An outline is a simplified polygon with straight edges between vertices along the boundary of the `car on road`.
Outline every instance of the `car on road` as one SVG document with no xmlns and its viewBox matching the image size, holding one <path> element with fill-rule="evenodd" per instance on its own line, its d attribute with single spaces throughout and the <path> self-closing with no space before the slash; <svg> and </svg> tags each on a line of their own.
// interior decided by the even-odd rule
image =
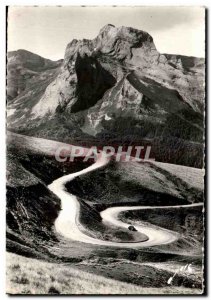
<svg viewBox="0 0 211 300">
<path fill-rule="evenodd" d="M 137 231 L 137 229 L 132 225 L 131 225 L 127 228 L 131 231 Z"/>
</svg>

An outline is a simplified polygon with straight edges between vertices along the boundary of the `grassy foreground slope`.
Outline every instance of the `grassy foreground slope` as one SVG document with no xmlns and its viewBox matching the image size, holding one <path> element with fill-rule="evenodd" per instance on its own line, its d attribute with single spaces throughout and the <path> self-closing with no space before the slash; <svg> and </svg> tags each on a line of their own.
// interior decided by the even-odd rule
<svg viewBox="0 0 211 300">
<path fill-rule="evenodd" d="M 166 287 L 162 288 L 144 287 L 140 287 L 136 285 L 125 283 L 115 280 L 109 279 L 63 265 L 49 263 L 23 257 L 13 254 L 7 254 L 7 293 L 10 294 L 102 294 L 178 294 L 201 294 L 201 290 L 181 287 Z"/>
</svg>

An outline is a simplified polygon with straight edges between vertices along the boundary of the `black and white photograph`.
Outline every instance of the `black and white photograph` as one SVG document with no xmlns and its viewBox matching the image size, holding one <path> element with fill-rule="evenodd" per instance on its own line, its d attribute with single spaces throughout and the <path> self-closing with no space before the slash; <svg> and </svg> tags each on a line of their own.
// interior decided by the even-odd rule
<svg viewBox="0 0 211 300">
<path fill-rule="evenodd" d="M 199 6 L 40 6 L 8 5 L 7 10 L 6 106 L 6 293 L 12 295 L 204 295 L 206 286 L 205 247 L 206 202 L 205 197 L 205 97 L 205 47 L 206 8 Z"/>
</svg>

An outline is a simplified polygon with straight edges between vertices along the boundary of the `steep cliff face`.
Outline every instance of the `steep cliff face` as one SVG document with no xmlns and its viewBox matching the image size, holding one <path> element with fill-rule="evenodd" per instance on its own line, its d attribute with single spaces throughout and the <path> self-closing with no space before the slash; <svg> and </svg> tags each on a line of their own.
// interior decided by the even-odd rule
<svg viewBox="0 0 211 300">
<path fill-rule="evenodd" d="M 118 135 L 124 138 L 124 132 L 127 131 L 127 137 L 133 132 L 140 139 L 166 136 L 179 138 L 193 142 L 201 142 L 203 138 L 204 78 L 204 59 L 178 55 L 160 54 L 155 47 L 152 37 L 147 33 L 140 30 L 122 26 L 118 28 L 109 24 L 101 29 L 97 37 L 92 40 L 73 40 L 67 46 L 63 63 L 58 73 L 54 73 L 54 78 L 50 78 L 46 89 L 38 92 L 32 87 L 27 96 L 23 98 L 17 96 L 15 101 L 9 107 L 12 113 L 8 120 L 8 126 L 12 129 L 21 130 L 25 133 L 42 135 L 43 127 L 55 128 L 59 132 L 64 132 L 71 122 L 71 127 L 77 128 L 79 133 L 100 137 L 104 134 L 112 138 Z M 116 132 L 115 125 L 117 121 L 123 123 L 120 132 Z M 35 97 L 29 94 L 35 92 Z M 128 128 L 132 131 L 128 133 Z"/>
<path fill-rule="evenodd" d="M 103 97 L 104 93 L 119 83 L 128 71 L 130 71 L 129 67 L 124 64 L 130 60 L 132 65 L 134 59 L 141 59 L 143 65 L 151 63 L 152 56 L 156 55 L 157 53 L 151 37 L 147 33 L 129 28 L 123 27 L 117 28 L 111 25 L 107 25 L 102 29 L 97 37 L 93 41 L 85 40 L 80 41 L 74 40 L 67 46 L 65 54 L 63 69 L 59 77 L 51 85 L 41 99 L 33 109 L 32 112 L 35 116 L 46 115 L 50 110 L 53 114 L 59 106 L 63 110 L 65 106 L 69 112 L 74 112 L 86 109 L 95 105 Z M 136 47 L 140 50 L 137 54 L 134 47 Z M 130 59 L 135 56 L 132 61 Z M 50 97 L 51 101 L 49 102 Z"/>
</svg>

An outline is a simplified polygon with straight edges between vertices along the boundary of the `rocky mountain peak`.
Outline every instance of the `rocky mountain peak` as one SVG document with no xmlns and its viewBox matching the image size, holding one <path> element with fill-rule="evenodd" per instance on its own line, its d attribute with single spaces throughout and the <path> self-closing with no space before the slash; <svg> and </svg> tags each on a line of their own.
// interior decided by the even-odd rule
<svg viewBox="0 0 211 300">
<path fill-rule="evenodd" d="M 38 127 L 36 122 L 40 123 L 42 133 L 42 124 L 51 123 L 51 128 L 55 121 L 56 132 L 67 132 L 72 135 L 71 129 L 75 128 L 84 134 L 99 136 L 106 136 L 114 138 L 129 136 L 129 140 L 133 139 L 148 138 L 154 136 L 174 136 L 193 141 L 201 142 L 203 122 L 204 92 L 204 60 L 199 58 L 176 55 L 160 54 L 154 44 L 153 39 L 148 33 L 141 30 L 123 26 L 119 27 L 109 24 L 104 26 L 94 40 L 86 39 L 79 40 L 73 39 L 66 48 L 64 61 L 61 68 L 51 68 L 36 75 L 28 72 L 29 67 L 36 66 L 36 72 L 38 64 L 32 57 L 32 63 L 26 58 L 28 69 L 21 70 L 20 83 L 16 89 L 16 82 L 18 65 L 11 68 L 11 74 L 16 74 L 9 77 L 10 93 L 14 99 L 9 106 L 8 115 L 8 124 L 14 128 Z M 65 120 L 65 124 L 60 121 L 57 129 L 57 118 Z M 23 85 L 30 76 L 27 86 Z M 7 67 L 11 67 L 10 61 Z M 174 126 L 170 123 L 174 120 Z M 48 62 L 44 61 L 44 65 Z"/>
<path fill-rule="evenodd" d="M 113 28 L 116 28 L 115 25 L 111 24 L 107 24 L 101 28 L 99 33 L 105 32 L 108 31 Z"/>
<path fill-rule="evenodd" d="M 132 45 L 130 46 L 136 47 L 141 46 L 146 42 L 153 43 L 153 39 L 148 33 L 141 30 L 130 27 L 123 26 L 119 27 L 115 27 L 114 25 L 108 24 L 103 27 L 100 31 L 98 37 L 97 35 L 97 39 L 100 38 L 102 39 L 104 43 L 108 43 L 107 39 L 123 40 L 126 41 Z"/>
<path fill-rule="evenodd" d="M 74 39 L 68 44 L 65 53 L 65 60 L 66 64 L 69 60 L 75 60 L 78 54 L 83 57 L 85 55 L 91 56 L 101 54 L 109 55 L 110 57 L 114 57 L 119 60 L 127 60 L 133 58 L 133 51 L 137 57 L 137 49 L 141 57 L 144 51 L 149 53 L 153 51 L 157 53 L 156 48 L 154 44 L 153 39 L 148 33 L 141 30 L 135 29 L 131 27 L 124 27 L 126 26 L 116 27 L 111 24 L 106 24 L 100 31 L 96 38 L 92 40 L 84 39 L 80 40 Z"/>
</svg>

